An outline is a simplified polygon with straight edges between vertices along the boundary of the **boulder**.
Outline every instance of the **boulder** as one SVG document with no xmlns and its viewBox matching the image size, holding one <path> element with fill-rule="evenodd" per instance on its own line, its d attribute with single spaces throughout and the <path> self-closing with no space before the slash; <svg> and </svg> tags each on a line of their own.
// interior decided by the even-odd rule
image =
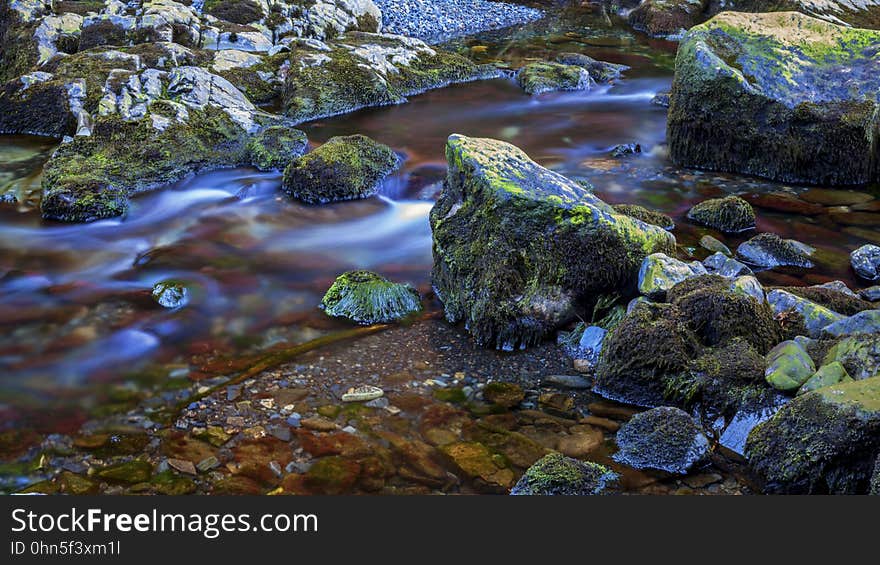
<svg viewBox="0 0 880 565">
<path fill-rule="evenodd" d="M 821 366 L 798 390 L 797 394 L 801 395 L 829 386 L 844 382 L 848 382 L 853 380 L 847 372 L 845 367 L 837 360 L 826 365 Z"/>
<path fill-rule="evenodd" d="M 880 335 L 863 334 L 845 338 L 837 341 L 827 352 L 822 362 L 824 366 L 838 361 L 845 367 L 847 374 L 856 380 L 862 380 L 880 376 Z"/>
<path fill-rule="evenodd" d="M 620 77 L 622 72 L 630 68 L 625 65 L 611 63 L 597 60 L 584 54 L 578 53 L 561 53 L 553 60 L 557 63 L 564 65 L 571 65 L 580 67 L 586 70 L 589 74 L 591 79 L 598 84 L 603 84 L 608 83 Z"/>
<path fill-rule="evenodd" d="M 880 29 L 880 0 L 860 0 L 856 2 L 849 0 L 826 0 L 822 1 L 810 0 L 728 0 L 724 3 L 725 9 L 753 13 L 785 11 L 795 11 L 836 24 L 845 23 L 855 27 L 874 29 Z"/>
<path fill-rule="evenodd" d="M 701 263 L 694 261 L 689 264 L 661 253 L 655 253 L 646 257 L 641 264 L 638 275 L 638 288 L 640 293 L 651 298 L 663 298 L 668 290 L 677 284 L 689 278 L 708 273 L 706 269 Z"/>
<path fill-rule="evenodd" d="M 832 185 L 848 185 L 872 182 L 878 179 L 876 136 L 880 125 L 880 103 L 877 95 L 880 84 L 880 32 L 839 26 L 792 11 L 760 14 L 724 12 L 687 32 L 678 51 L 668 119 L 668 138 L 671 159 L 682 166 L 751 174 L 779 181 Z"/>
<path fill-rule="evenodd" d="M 527 94 L 536 95 L 547 92 L 564 91 L 589 90 L 593 82 L 587 70 L 575 65 L 565 65 L 557 63 L 540 62 L 527 64 L 517 72 L 516 79 L 518 84 Z"/>
<path fill-rule="evenodd" d="M 710 227 L 726 233 L 735 233 L 745 231 L 755 227 L 755 213 L 750 203 L 736 196 L 726 196 L 728 197 L 707 200 L 692 207 L 688 213 L 687 217 L 696 223 Z"/>
<path fill-rule="evenodd" d="M 313 41 L 299 41 L 292 52 L 283 95 L 284 112 L 297 123 L 340 114 L 368 107 L 403 103 L 410 96 L 451 84 L 499 76 L 499 71 L 493 67 L 477 65 L 463 57 L 435 49 L 418 40 L 399 36 L 352 32 L 329 44 Z"/>
<path fill-rule="evenodd" d="M 646 223 L 660 227 L 667 230 L 672 230 L 675 226 L 674 222 L 671 217 L 660 212 L 637 205 L 629 204 L 616 204 L 612 206 L 615 211 L 621 214 L 637 219 Z"/>
<path fill-rule="evenodd" d="M 778 390 L 785 392 L 792 392 L 797 390 L 816 373 L 815 365 L 806 351 L 796 341 L 785 341 L 773 348 L 767 355 L 767 367 L 765 371 L 765 377 L 768 383 Z"/>
<path fill-rule="evenodd" d="M 805 330 L 810 337 L 820 337 L 824 328 L 845 318 L 844 316 L 821 305 L 784 290 L 776 289 L 770 291 L 767 295 L 767 299 L 775 315 L 779 316 L 785 313 L 795 312 L 802 318 Z"/>
<path fill-rule="evenodd" d="M 610 484 L 617 479 L 617 475 L 603 466 L 592 462 L 586 462 L 564 456 L 559 453 L 551 453 L 540 459 L 529 468 L 510 491 L 510 495 L 535 495 L 539 496 L 554 495 L 595 495 L 604 493 Z"/>
<path fill-rule="evenodd" d="M 866 280 L 873 281 L 880 280 L 880 246 L 867 244 L 857 249 L 851 253 L 851 264 L 857 275 Z"/>
<path fill-rule="evenodd" d="M 691 416 L 678 408 L 670 407 L 660 407 L 633 415 L 631 420 L 623 425 L 617 433 L 616 440 L 619 450 L 613 457 L 615 461 L 636 469 L 652 469 L 678 474 L 685 474 L 696 464 L 705 458 L 709 449 L 709 442 Z"/>
<path fill-rule="evenodd" d="M 645 0 L 629 13 L 628 20 L 633 27 L 650 35 L 664 37 L 678 34 L 694 26 L 705 18 L 704 14 L 709 4 L 708 0 Z"/>
<path fill-rule="evenodd" d="M 452 135 L 446 149 L 449 170 L 444 188 L 430 215 L 434 255 L 433 283 L 450 322 L 464 321 L 470 333 L 482 345 L 508 349 L 532 345 L 574 317 L 578 307 L 598 295 L 635 287 L 640 262 L 651 252 L 673 252 L 675 238 L 663 229 L 617 213 L 583 186 L 536 164 L 517 148 L 501 141 Z"/>
<path fill-rule="evenodd" d="M 874 463 L 880 451 L 880 378 L 870 378 L 865 380 L 843 383 L 824 388 L 799 396 L 781 408 L 771 419 L 755 428 L 747 439 L 746 452 L 751 468 L 764 483 L 764 491 L 770 493 L 811 494 L 867 494 Z"/>
<path fill-rule="evenodd" d="M 418 292 L 409 285 L 394 283 L 379 275 L 368 271 L 353 271 L 344 274 L 337 278 L 322 299 L 320 307 L 330 316 L 346 318 L 359 324 L 366 325 L 394 322 L 420 311 L 421 305 Z"/>
<path fill-rule="evenodd" d="M 282 190 L 290 196 L 307 203 L 313 204 L 364 198 L 375 195 L 382 181 L 399 167 L 400 161 L 392 149 L 365 136 L 359 135 L 332 138 L 315 150 L 291 162 L 284 171 Z"/>
<path fill-rule="evenodd" d="M 823 328 L 822 333 L 827 336 L 840 337 L 855 335 L 873 335 L 880 334 L 880 309 L 866 310 L 845 318 L 833 322 Z"/>
<path fill-rule="evenodd" d="M 744 262 L 763 268 L 773 268 L 783 266 L 790 266 L 806 268 L 812 268 L 813 264 L 809 259 L 811 250 L 802 244 L 793 240 L 782 239 L 778 235 L 770 233 L 762 233 L 753 237 L 739 246 L 736 253 Z"/>
</svg>

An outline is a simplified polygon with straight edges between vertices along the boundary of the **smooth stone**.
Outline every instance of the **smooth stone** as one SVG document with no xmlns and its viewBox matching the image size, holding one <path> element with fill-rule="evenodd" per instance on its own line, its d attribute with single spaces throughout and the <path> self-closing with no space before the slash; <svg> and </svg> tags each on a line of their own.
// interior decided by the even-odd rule
<svg viewBox="0 0 880 565">
<path fill-rule="evenodd" d="M 840 383 L 852 380 L 845 368 L 840 362 L 835 361 L 819 368 L 800 388 L 797 394 L 802 395 L 815 390 Z"/>
<path fill-rule="evenodd" d="M 710 235 L 703 235 L 699 242 L 702 247 L 714 253 L 721 253 L 724 255 L 730 256 L 732 253 L 730 249 L 726 245 L 716 238 Z"/>
<path fill-rule="evenodd" d="M 571 389 L 587 389 L 591 387 L 591 384 L 589 380 L 583 377 L 576 375 L 548 375 L 543 378 L 543 383 Z"/>
<path fill-rule="evenodd" d="M 765 377 L 768 383 L 778 390 L 785 392 L 797 390 L 817 371 L 812 360 L 805 350 L 796 341 L 785 341 L 774 347 L 766 356 L 768 366 L 765 371 Z"/>
</svg>

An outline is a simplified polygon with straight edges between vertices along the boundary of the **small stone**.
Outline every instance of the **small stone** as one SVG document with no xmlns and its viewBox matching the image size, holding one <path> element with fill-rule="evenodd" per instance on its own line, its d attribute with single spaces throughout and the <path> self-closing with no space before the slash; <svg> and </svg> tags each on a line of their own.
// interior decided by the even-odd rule
<svg viewBox="0 0 880 565">
<path fill-rule="evenodd" d="M 809 259 L 812 249 L 796 241 L 782 239 L 778 235 L 770 233 L 762 233 L 741 244 L 737 249 L 737 255 L 744 261 L 750 264 L 765 268 L 773 268 L 781 266 L 790 266 L 806 268 L 813 268 L 813 264 Z"/>
<path fill-rule="evenodd" d="M 611 482 L 617 480 L 617 475 L 608 469 L 596 463 L 579 461 L 558 453 L 552 453 L 545 456 L 530 467 L 511 490 L 510 495 L 595 495 L 603 493 Z"/>
<path fill-rule="evenodd" d="M 880 285 L 867 288 L 861 290 L 859 294 L 863 299 L 871 302 L 875 302 L 880 301 Z"/>
<path fill-rule="evenodd" d="M 619 158 L 631 155 L 640 154 L 642 151 L 641 145 L 637 143 L 629 143 L 627 144 L 620 144 L 613 147 L 610 153 L 613 158 Z"/>
<path fill-rule="evenodd" d="M 483 390 L 483 396 L 485 400 L 491 403 L 508 409 L 517 405 L 524 399 L 525 395 L 521 387 L 512 383 L 495 381 L 486 384 Z"/>
<path fill-rule="evenodd" d="M 210 456 L 200 461 L 196 464 L 196 468 L 201 472 L 206 472 L 212 469 L 219 467 L 220 463 L 218 459 L 214 456 Z"/>
<path fill-rule="evenodd" d="M 176 309 L 184 306 L 188 301 L 188 290 L 182 283 L 175 281 L 164 281 L 158 283 L 154 286 L 151 294 L 154 301 L 165 308 Z"/>
<path fill-rule="evenodd" d="M 196 475 L 197 471 L 195 465 L 191 461 L 180 459 L 169 458 L 167 462 L 170 467 L 180 472 L 192 475 Z"/>
<path fill-rule="evenodd" d="M 586 359 L 573 359 L 573 368 L 577 371 L 581 373 L 591 373 L 595 369 L 594 364 L 590 360 Z"/>
<path fill-rule="evenodd" d="M 852 252 L 851 257 L 851 264 L 857 275 L 866 280 L 873 281 L 880 280 L 880 246 L 868 244 L 863 246 Z"/>
<path fill-rule="evenodd" d="M 736 195 L 723 198 L 707 200 L 696 205 L 689 211 L 687 217 L 696 223 L 716 229 L 726 233 L 735 233 L 755 228 L 755 214 L 751 204 Z"/>
<path fill-rule="evenodd" d="M 341 398 L 343 402 L 364 402 L 373 400 L 381 397 L 384 395 L 384 391 L 380 388 L 370 385 L 364 385 L 362 386 L 350 388 Z"/>
<path fill-rule="evenodd" d="M 286 423 L 290 426 L 295 428 L 299 428 L 302 424 L 301 423 L 301 417 L 299 413 L 295 413 L 287 418 Z"/>
<path fill-rule="evenodd" d="M 395 322 L 421 310 L 421 304 L 418 292 L 410 285 L 394 283 L 379 275 L 368 271 L 351 271 L 339 276 L 324 296 L 320 306 L 329 316 L 346 318 L 362 325 Z"/>
<path fill-rule="evenodd" d="M 703 473 L 686 477 L 682 480 L 688 487 L 695 489 L 700 489 L 722 481 L 723 477 L 719 474 L 715 473 Z"/>
<path fill-rule="evenodd" d="M 539 396 L 538 402 L 542 409 L 548 413 L 566 418 L 572 417 L 574 409 L 574 398 L 560 393 L 546 393 Z"/>
<path fill-rule="evenodd" d="M 591 428 L 587 430 L 576 432 L 560 438 L 557 446 L 557 450 L 567 456 L 577 458 L 582 458 L 598 449 L 604 442 L 604 435 L 599 429 Z"/>
<path fill-rule="evenodd" d="M 308 418 L 302 419 L 301 424 L 303 428 L 316 431 L 333 431 L 337 429 L 337 424 L 323 417 L 318 417 L 314 418 Z"/>
<path fill-rule="evenodd" d="M 699 242 L 702 247 L 714 253 L 721 253 L 729 257 L 732 253 L 730 249 L 723 243 L 711 235 L 703 235 Z"/>
</svg>

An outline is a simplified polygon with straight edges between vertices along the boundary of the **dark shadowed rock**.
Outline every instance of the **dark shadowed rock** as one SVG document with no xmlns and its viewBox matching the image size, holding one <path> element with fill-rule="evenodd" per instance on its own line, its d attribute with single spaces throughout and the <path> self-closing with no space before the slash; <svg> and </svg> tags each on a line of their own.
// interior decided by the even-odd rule
<svg viewBox="0 0 880 565">
<path fill-rule="evenodd" d="M 810 253 L 807 247 L 793 240 L 786 240 L 773 233 L 762 233 L 741 244 L 737 249 L 737 256 L 744 261 L 755 266 L 766 268 L 772 268 L 782 266 L 790 266 L 806 268 L 812 268 L 813 264 L 809 258 Z"/>
<path fill-rule="evenodd" d="M 709 446 L 708 440 L 694 421 L 686 412 L 674 407 L 660 407 L 637 414 L 628 422 L 622 425 L 616 436 L 616 440 L 619 450 L 613 457 L 615 461 L 637 469 L 654 469 L 679 474 L 684 474 L 707 455 Z"/>
<path fill-rule="evenodd" d="M 755 213 L 750 204 L 738 196 L 729 196 L 724 198 L 706 200 L 692 207 L 688 213 L 688 218 L 696 223 L 710 227 L 726 233 L 735 233 L 755 228 Z"/>
</svg>

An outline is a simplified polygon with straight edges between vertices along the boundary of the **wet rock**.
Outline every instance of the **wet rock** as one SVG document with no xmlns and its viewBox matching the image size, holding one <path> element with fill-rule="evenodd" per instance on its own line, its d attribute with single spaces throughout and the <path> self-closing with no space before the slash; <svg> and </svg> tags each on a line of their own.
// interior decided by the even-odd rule
<svg viewBox="0 0 880 565">
<path fill-rule="evenodd" d="M 584 462 L 556 453 L 548 454 L 530 467 L 511 490 L 510 495 L 595 495 L 604 493 L 609 485 L 617 479 L 617 475 L 608 469 L 598 464 L 590 462 Z"/>
<path fill-rule="evenodd" d="M 657 106 L 664 108 L 669 108 L 670 104 L 670 92 L 659 92 L 652 98 L 651 103 Z"/>
<path fill-rule="evenodd" d="M 573 318 L 579 301 L 636 283 L 639 264 L 649 252 L 673 252 L 674 237 L 662 229 L 619 214 L 579 184 L 537 165 L 518 149 L 504 142 L 453 135 L 447 143 L 447 157 L 450 166 L 446 185 L 431 213 L 434 257 L 433 282 L 450 322 L 462 321 L 480 345 L 509 349 L 532 345 Z M 516 257 L 509 250 L 518 249 Z"/>
<path fill-rule="evenodd" d="M 706 268 L 699 262 L 686 263 L 677 259 L 670 257 L 663 253 L 654 253 L 645 258 L 640 267 L 638 275 L 638 288 L 640 293 L 651 298 L 660 299 L 664 297 L 667 291 L 680 282 L 692 277 L 707 274 Z"/>
<path fill-rule="evenodd" d="M 356 461 L 340 456 L 321 457 L 309 468 L 304 477 L 304 483 L 310 492 L 317 494 L 334 495 L 349 493 L 359 478 L 361 471 L 361 465 Z"/>
<path fill-rule="evenodd" d="M 98 494 L 99 490 L 99 485 L 86 477 L 69 471 L 62 471 L 58 476 L 56 480 L 62 494 L 63 493 L 77 496 Z"/>
<path fill-rule="evenodd" d="M 700 239 L 700 246 L 716 254 L 720 253 L 729 257 L 732 253 L 726 245 L 717 239 L 710 235 L 703 235 Z"/>
<path fill-rule="evenodd" d="M 612 206 L 615 212 L 637 219 L 648 224 L 654 225 L 667 230 L 674 230 L 675 224 L 671 217 L 658 211 L 648 209 L 641 206 L 629 204 L 617 204 Z"/>
<path fill-rule="evenodd" d="M 880 334 L 880 309 L 876 310 L 866 310 L 845 318 L 833 322 L 824 327 L 822 333 L 827 336 L 841 337 L 854 335 L 867 334 Z"/>
<path fill-rule="evenodd" d="M 450 460 L 454 467 L 466 477 L 477 480 L 492 490 L 506 490 L 512 486 L 515 476 L 511 470 L 507 468 L 502 458 L 493 455 L 484 445 L 474 442 L 457 442 L 439 448 Z"/>
<path fill-rule="evenodd" d="M 880 376 L 880 335 L 863 334 L 845 338 L 838 341 L 828 350 L 821 364 L 826 365 L 836 362 L 843 364 L 850 376 L 856 380 L 862 380 Z"/>
<path fill-rule="evenodd" d="M 516 76 L 517 83 L 527 94 L 536 95 L 548 92 L 561 91 L 589 90 L 593 82 L 588 71 L 581 67 L 573 65 L 565 65 L 557 63 L 540 62 L 529 64 L 519 70 Z"/>
<path fill-rule="evenodd" d="M 763 303 L 766 299 L 765 293 L 763 288 L 759 281 L 753 276 L 739 276 L 731 282 L 730 289 L 736 292 L 740 292 L 749 296 L 750 296 L 760 303 Z"/>
<path fill-rule="evenodd" d="M 749 267 L 737 260 L 718 252 L 712 255 L 703 261 L 703 265 L 709 273 L 715 274 L 727 278 L 733 278 L 752 275 L 753 273 Z"/>
<path fill-rule="evenodd" d="M 808 268 L 813 268 L 813 263 L 808 259 L 812 251 L 802 244 L 793 240 L 782 239 L 778 235 L 770 233 L 762 233 L 741 244 L 737 249 L 737 254 L 744 262 L 764 268 L 773 268 L 783 266 L 790 266 Z"/>
<path fill-rule="evenodd" d="M 829 386 L 844 382 L 848 382 L 853 380 L 849 375 L 843 365 L 837 361 L 821 366 L 800 388 L 797 394 L 801 395 Z"/>
<path fill-rule="evenodd" d="M 816 303 L 783 290 L 777 289 L 770 291 L 767 295 L 767 299 L 774 312 L 777 316 L 789 312 L 795 312 L 801 316 L 805 327 L 810 337 L 819 337 L 823 329 L 831 324 L 843 320 L 844 316 Z"/>
<path fill-rule="evenodd" d="M 685 412 L 677 408 L 669 407 L 660 407 L 637 414 L 618 431 L 616 438 L 619 450 L 613 457 L 615 461 L 637 469 L 654 469 L 679 474 L 686 474 L 688 470 L 705 458 L 708 452 L 709 444 L 707 439 L 691 417 Z"/>
<path fill-rule="evenodd" d="M 687 217 L 696 223 L 710 227 L 726 233 L 736 233 L 755 228 L 755 214 L 751 204 L 739 197 L 731 195 L 724 198 L 706 200 L 692 207 L 688 213 Z"/>
<path fill-rule="evenodd" d="M 785 341 L 773 348 L 767 355 L 767 367 L 765 371 L 765 377 L 768 383 L 778 390 L 785 392 L 796 391 L 816 373 L 816 367 L 807 352 L 796 341 Z"/>
<path fill-rule="evenodd" d="M 642 152 L 641 145 L 636 143 L 630 143 L 626 144 L 622 144 L 614 146 L 610 152 L 612 157 L 616 158 L 620 158 L 631 155 L 639 154 Z"/>
<path fill-rule="evenodd" d="M 349 112 L 368 107 L 404 103 L 407 97 L 451 84 L 499 76 L 499 71 L 493 67 L 476 65 L 467 58 L 437 50 L 416 39 L 399 36 L 364 33 L 348 33 L 335 41 L 327 44 L 314 41 L 298 41 L 292 53 L 283 96 L 284 112 L 298 123 Z"/>
<path fill-rule="evenodd" d="M 381 388 L 369 385 L 362 385 L 364 386 L 355 387 L 348 389 L 348 391 L 342 395 L 341 400 L 344 402 L 366 402 L 378 399 L 384 395 L 384 392 Z"/>
<path fill-rule="evenodd" d="M 339 276 L 322 299 L 321 308 L 329 315 L 335 317 L 343 317 L 363 325 L 394 322 L 420 311 L 421 305 L 418 292 L 409 285 L 394 283 L 374 273 L 366 271 L 352 271 Z"/>
<path fill-rule="evenodd" d="M 778 181 L 832 185 L 868 183 L 876 179 L 873 133 L 878 126 L 878 62 L 872 46 L 877 44 L 880 33 L 840 26 L 793 12 L 754 14 L 724 12 L 689 31 L 681 43 L 676 60 L 676 75 L 673 85 L 668 125 L 670 156 L 678 165 L 758 175 Z M 843 72 L 854 78 L 844 84 L 835 79 Z"/>
<path fill-rule="evenodd" d="M 584 331 L 578 344 L 578 358 L 587 360 L 590 364 L 595 365 L 598 361 L 602 349 L 602 345 L 607 334 L 607 330 L 598 326 L 588 326 Z"/>
<path fill-rule="evenodd" d="M 870 378 L 865 380 L 834 385 L 798 397 L 784 406 L 768 421 L 755 428 L 748 437 L 746 452 L 751 468 L 764 482 L 764 492 L 800 494 L 864 494 L 868 492 L 872 470 L 880 444 L 880 379 Z"/>
<path fill-rule="evenodd" d="M 572 65 L 580 67 L 586 70 L 594 82 L 601 84 L 608 83 L 620 77 L 622 72 L 630 68 L 625 65 L 617 64 L 600 61 L 581 53 L 561 53 L 555 58 L 555 62 L 564 65 Z"/>
<path fill-rule="evenodd" d="M 877 460 L 874 465 L 874 470 L 871 478 L 869 495 L 880 495 L 880 455 L 878 455 Z"/>
<path fill-rule="evenodd" d="M 112 465 L 102 468 L 96 472 L 96 476 L 101 479 L 113 482 L 132 484 L 149 481 L 153 471 L 153 467 L 149 462 L 135 459 L 131 461 Z"/>
<path fill-rule="evenodd" d="M 272 126 L 264 129 L 248 143 L 248 150 L 252 165 L 262 172 L 275 169 L 282 170 L 293 160 L 303 155 L 308 147 L 308 140 L 303 132 L 284 126 Z"/>
<path fill-rule="evenodd" d="M 151 295 L 154 301 L 165 308 L 174 309 L 179 308 L 186 305 L 188 301 L 188 291 L 185 285 L 179 282 L 173 281 L 164 281 L 156 284 L 153 288 Z"/>
<path fill-rule="evenodd" d="M 782 287 L 778 289 L 811 301 L 844 316 L 848 316 L 873 308 L 872 304 L 862 299 L 839 280 L 828 283 L 806 287 L 800 286 Z"/>
<path fill-rule="evenodd" d="M 703 14 L 708 6 L 708 0 L 646 0 L 638 5 L 628 16 L 629 23 L 636 29 L 647 33 L 653 36 L 668 36 L 677 34 L 692 27 L 704 18 Z"/>
<path fill-rule="evenodd" d="M 604 435 L 601 430 L 585 426 L 576 426 L 583 429 L 576 430 L 572 429 L 568 435 L 559 438 L 557 446 L 557 450 L 566 456 L 578 458 L 582 458 L 597 450 L 604 442 Z"/>
<path fill-rule="evenodd" d="M 874 245 L 865 245 L 852 252 L 851 257 L 851 264 L 856 273 L 862 278 L 871 281 L 880 280 L 880 246 Z"/>
<path fill-rule="evenodd" d="M 875 302 L 880 301 L 880 286 L 873 286 L 868 288 L 862 289 L 859 294 L 863 299 L 871 302 Z"/>
<path fill-rule="evenodd" d="M 282 190 L 292 197 L 310 204 L 365 198 L 376 194 L 382 181 L 400 166 L 399 158 L 390 148 L 362 135 L 332 138 L 320 147 L 310 153 L 291 162 L 284 171 Z"/>
<path fill-rule="evenodd" d="M 544 385 L 552 385 L 566 388 L 577 389 L 585 389 L 590 388 L 591 384 L 587 379 L 578 375 L 549 375 L 543 378 Z"/>
<path fill-rule="evenodd" d="M 487 383 L 483 390 L 483 396 L 485 400 L 491 403 L 508 409 L 516 406 L 525 398 L 525 394 L 521 387 L 512 383 L 495 381 Z"/>
</svg>

